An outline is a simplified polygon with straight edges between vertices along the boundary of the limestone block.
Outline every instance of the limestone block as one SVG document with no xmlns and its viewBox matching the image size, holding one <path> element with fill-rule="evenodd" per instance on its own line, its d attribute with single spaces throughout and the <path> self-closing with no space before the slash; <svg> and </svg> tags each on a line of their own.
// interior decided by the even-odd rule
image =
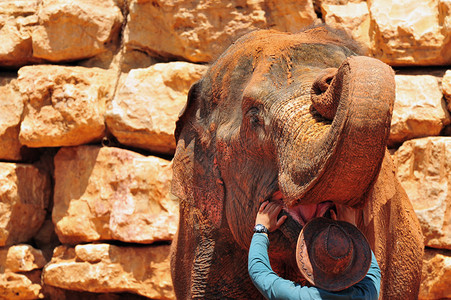
<svg viewBox="0 0 451 300">
<path fill-rule="evenodd" d="M 182 0 L 178 1 L 146 0 L 131 0 L 129 6 L 129 15 L 125 35 L 125 45 L 131 50 L 135 49 L 154 55 L 167 58 L 180 58 L 193 62 L 208 62 L 216 58 L 235 40 L 242 35 L 258 28 L 271 28 L 283 30 L 296 31 L 317 21 L 313 8 L 312 0 L 286 0 L 282 1 L 270 0 L 242 1 L 238 0 L 228 1 L 220 1 L 206 0 L 196 1 Z"/>
<path fill-rule="evenodd" d="M 425 245 L 431 247 L 436 248 L 451 249 L 451 141 L 451 137 L 428 137 L 426 138 L 416 139 L 405 142 L 394 154 L 397 167 L 397 176 L 407 193 L 417 215 L 421 225 L 424 237 Z"/>
<path fill-rule="evenodd" d="M 373 0 L 368 2 L 371 16 L 371 27 L 370 32 L 373 45 L 372 50 L 374 56 L 391 65 L 401 66 L 414 65 L 445 65 L 451 63 L 451 0 L 445 0 L 427 1 L 407 0 Z"/>
<path fill-rule="evenodd" d="M 39 249 L 34 249 L 31 245 L 21 244 L 8 247 L 0 248 L 0 273 L 4 273 L 5 271 L 16 272 L 26 272 L 31 271 L 37 269 L 42 269 L 47 262 L 42 253 Z"/>
<path fill-rule="evenodd" d="M 43 295 L 41 292 L 42 288 L 40 284 L 31 280 L 24 274 L 19 274 L 11 272 L 7 272 L 5 273 L 0 273 L 0 298 L 5 299 L 13 300 L 18 299 L 42 299 Z"/>
<path fill-rule="evenodd" d="M 41 1 L 42 0 L 16 0 L 12 1 L 1 1 L 0 4 L 0 15 L 19 16 L 25 16 L 30 15 L 36 12 L 38 8 L 38 6 Z"/>
<path fill-rule="evenodd" d="M 43 280 L 46 285 L 72 290 L 106 293 L 127 292 L 138 294 L 153 299 L 175 299 L 170 274 L 169 253 L 170 245 L 135 247 L 122 247 L 105 244 L 86 244 L 73 247 L 61 246 L 55 249 L 54 256 L 49 264 L 43 270 Z"/>
<path fill-rule="evenodd" d="M 21 118 L 23 111 L 23 102 L 17 86 L 17 81 L 14 75 L 6 75 L 0 79 L 0 142 L 1 146 L 0 149 L 0 160 L 18 161 L 22 158 L 20 151 L 22 146 L 19 141 L 19 134 Z"/>
<path fill-rule="evenodd" d="M 332 27 L 344 30 L 356 41 L 360 43 L 363 49 L 363 53 L 367 54 L 371 46 L 369 35 L 369 31 L 370 19 L 368 7 L 366 2 L 354 3 L 350 2 L 345 5 L 340 5 L 322 4 L 321 9 L 323 18 L 326 24 Z"/>
<path fill-rule="evenodd" d="M 366 2 L 366 0 L 315 0 L 314 2 L 313 0 L 314 9 L 317 14 L 322 13 L 322 6 L 325 5 L 346 5 L 350 3 L 355 3 Z M 324 17 L 323 20 L 324 22 Z"/>
<path fill-rule="evenodd" d="M 117 148 L 89 146 L 81 146 L 70 148 L 62 148 L 55 157 L 55 177 L 54 204 L 52 217 L 55 225 L 55 230 L 61 242 L 73 244 L 84 242 L 103 240 L 117 240 L 125 242 L 150 243 L 157 241 L 171 241 L 178 226 L 178 200 L 169 196 L 170 182 L 172 175 L 171 162 L 152 156 L 147 157 L 131 151 Z"/>
<path fill-rule="evenodd" d="M 447 104 L 447 108 L 450 113 L 451 111 L 451 70 L 447 70 L 442 80 L 442 87 L 443 93 L 445 97 Z"/>
<path fill-rule="evenodd" d="M 96 293 L 81 291 L 76 291 L 59 288 L 48 285 L 45 285 L 44 290 L 44 299 L 53 300 L 80 300 L 78 299 L 87 300 L 147 300 L 150 299 L 140 295 L 129 293 L 122 292 L 118 293 Z"/>
<path fill-rule="evenodd" d="M 325 4 L 328 5 L 346 5 L 352 3 L 359 3 L 367 1 L 365 0 L 317 0 L 316 2 L 315 0 L 315 5 L 320 4 L 321 6 Z"/>
<path fill-rule="evenodd" d="M 440 90 L 437 78 L 429 75 L 395 75 L 396 89 L 396 98 L 394 107 L 388 144 L 391 146 L 401 143 L 406 140 L 418 137 L 431 136 L 438 135 L 444 126 L 450 123 L 450 116 L 448 111 L 444 108 L 445 106 L 442 93 Z"/>
<path fill-rule="evenodd" d="M 422 281 L 419 294 L 419 300 L 434 299 L 451 299 L 451 251 L 446 251 L 430 249 L 425 249 L 425 253 L 423 262 Z"/>
<path fill-rule="evenodd" d="M 321 23 L 314 11 L 313 4 L 316 1 L 308 0 L 266 0 L 262 1 L 261 0 L 260 9 L 264 10 L 264 15 L 266 18 L 266 26 L 262 27 L 259 27 L 260 29 L 269 28 L 275 29 L 280 31 L 293 32 L 297 32 L 307 26 L 318 23 Z M 237 1 L 238 6 L 240 1 Z"/>
<path fill-rule="evenodd" d="M 10 245 L 20 243 L 29 240 L 37 232 L 44 221 L 50 196 L 50 180 L 49 175 L 32 165 L 9 163 L 0 163 L 0 246 Z"/>
<path fill-rule="evenodd" d="M 175 153 L 175 141 L 174 137 L 175 123 L 179 113 L 186 103 L 188 91 L 192 84 L 201 78 L 206 70 L 206 66 L 183 62 L 159 63 L 145 69 L 135 69 L 130 71 L 124 81 L 106 113 L 106 121 L 108 128 L 122 144 L 161 153 L 170 154 Z"/>
<path fill-rule="evenodd" d="M 32 34 L 32 42 L 33 54 L 35 57 L 45 59 L 52 62 L 78 60 L 91 57 L 106 51 L 107 44 L 118 37 L 123 18 L 121 11 L 114 0 L 100 0 L 96 1 L 86 0 L 73 1 L 59 0 L 43 0 L 38 13 L 40 25 L 36 26 Z"/>
<path fill-rule="evenodd" d="M 105 126 L 104 118 L 106 102 L 111 100 L 116 80 L 116 72 L 95 68 L 73 67 L 42 65 L 37 66 L 27 66 L 20 69 L 18 73 L 18 83 L 20 91 L 25 99 L 25 110 L 23 120 L 20 128 L 19 139 L 21 143 L 30 147 L 53 147 L 79 145 L 99 140 L 104 136 Z"/>
<path fill-rule="evenodd" d="M 36 62 L 37 60 L 33 58 L 32 43 L 31 35 L 34 27 L 38 24 L 38 19 L 35 13 L 37 11 L 40 0 L 20 0 L 16 1 L 0 1 L 0 39 L 3 43 L 0 43 L 0 66 L 20 66 L 32 62 Z"/>
</svg>

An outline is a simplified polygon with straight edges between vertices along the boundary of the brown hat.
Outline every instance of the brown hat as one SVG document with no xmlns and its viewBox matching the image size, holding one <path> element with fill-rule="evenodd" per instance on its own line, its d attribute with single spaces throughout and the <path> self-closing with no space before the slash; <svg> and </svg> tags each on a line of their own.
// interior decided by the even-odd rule
<svg viewBox="0 0 451 300">
<path fill-rule="evenodd" d="M 297 264 L 302 274 L 310 283 L 319 288 L 330 291 L 339 291 L 348 288 L 363 279 L 368 271 L 371 261 L 371 250 L 365 237 L 359 229 L 351 224 L 343 221 L 336 221 L 323 217 L 313 219 L 304 226 L 298 238 L 296 250 L 296 258 Z"/>
</svg>

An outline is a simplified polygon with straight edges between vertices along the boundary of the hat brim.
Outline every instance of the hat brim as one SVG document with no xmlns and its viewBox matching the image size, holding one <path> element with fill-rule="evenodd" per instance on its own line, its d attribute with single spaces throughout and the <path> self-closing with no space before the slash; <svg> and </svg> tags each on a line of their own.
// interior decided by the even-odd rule
<svg viewBox="0 0 451 300">
<path fill-rule="evenodd" d="M 363 279 L 368 272 L 371 262 L 371 250 L 366 238 L 358 228 L 349 223 L 342 221 L 335 221 L 324 217 L 320 217 L 312 220 L 304 226 L 298 238 L 296 250 L 296 261 L 299 269 L 303 276 L 313 285 L 319 288 L 330 291 L 338 291 L 343 290 L 353 285 Z M 338 224 L 347 232 L 353 244 L 353 256 L 351 264 L 344 272 L 337 274 L 327 273 L 320 269 L 310 257 L 312 252 L 312 244 L 319 232 L 326 229 L 331 224 Z"/>
</svg>

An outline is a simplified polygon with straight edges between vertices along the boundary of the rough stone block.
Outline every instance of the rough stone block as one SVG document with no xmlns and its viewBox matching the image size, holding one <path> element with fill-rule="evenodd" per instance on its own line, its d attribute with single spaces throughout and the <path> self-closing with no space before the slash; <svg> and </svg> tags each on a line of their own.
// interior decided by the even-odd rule
<svg viewBox="0 0 451 300">
<path fill-rule="evenodd" d="M 442 87 L 443 93 L 446 99 L 447 104 L 447 108 L 450 113 L 451 111 L 451 70 L 447 70 L 442 80 Z"/>
<path fill-rule="evenodd" d="M 54 204 L 52 216 L 59 239 L 64 243 L 74 244 L 84 242 L 103 240 L 117 240 L 125 242 L 144 243 L 151 243 L 157 241 L 171 241 L 178 227 L 178 201 L 169 196 L 170 182 L 172 175 L 171 162 L 163 159 L 151 156 L 147 157 L 131 151 L 109 147 L 81 146 L 70 148 L 62 148 L 55 157 L 55 179 Z"/>
<path fill-rule="evenodd" d="M 213 1 L 209 0 L 195 1 L 184 0 L 178 1 L 153 1 L 131 0 L 129 7 L 129 16 L 125 36 L 125 44 L 128 49 L 143 51 L 151 55 L 175 59 L 181 58 L 193 62 L 208 62 L 216 58 L 236 39 L 247 32 L 260 28 L 272 28 L 284 31 L 297 31 L 317 21 L 316 15 L 313 8 L 312 0 L 287 0 L 283 1 L 267 0 L 261 0 L 244 2 L 235 0 L 231 1 Z"/>
<path fill-rule="evenodd" d="M 332 27 L 344 30 L 356 41 L 360 43 L 363 49 L 363 53 L 368 54 L 371 46 L 369 35 L 370 18 L 367 3 L 365 2 L 354 3 L 350 2 L 344 5 L 337 5 L 327 4 L 323 2 L 321 8 L 323 18 L 326 24 Z"/>
<path fill-rule="evenodd" d="M 0 1 L 0 39 L 2 42 L 0 45 L 0 66 L 15 67 L 38 61 L 33 56 L 31 35 L 34 28 L 38 23 L 38 17 L 36 16 L 36 12 L 39 6 L 40 0 L 20 0 L 16 1 Z"/>
<path fill-rule="evenodd" d="M 44 221 L 49 201 L 51 189 L 49 175 L 32 165 L 9 163 L 0 163 L 0 246 L 7 246 L 27 241 L 37 232 Z"/>
<path fill-rule="evenodd" d="M 5 271 L 16 272 L 28 272 L 37 269 L 42 269 L 47 262 L 43 255 L 43 253 L 38 249 L 33 248 L 31 245 L 21 244 L 19 245 L 15 245 L 8 247 L 0 248 L 0 273 L 4 273 Z"/>
<path fill-rule="evenodd" d="M 428 136 L 437 136 L 443 128 L 451 122 L 449 112 L 445 109 L 445 105 L 441 91 L 436 77 L 429 75 L 395 75 L 396 87 L 396 98 L 394 107 L 388 144 L 392 146 L 399 144 L 409 139 Z"/>
<path fill-rule="evenodd" d="M 174 135 L 175 123 L 180 112 L 186 103 L 188 91 L 192 84 L 201 78 L 208 67 L 185 62 L 158 63 L 148 68 L 131 70 L 120 87 L 118 93 L 106 112 L 106 121 L 108 128 L 121 144 L 166 154 L 173 154 L 175 150 L 175 140 Z"/>
<path fill-rule="evenodd" d="M 1 143 L 0 152 L 0 160 L 16 161 L 21 160 L 22 156 L 20 152 L 22 146 L 19 141 L 19 134 L 21 118 L 23 111 L 23 102 L 17 86 L 17 81 L 14 75 L 11 74 L 0 78 L 0 145 Z"/>
<path fill-rule="evenodd" d="M 91 57 L 106 51 L 107 44 L 118 37 L 123 19 L 122 13 L 119 8 L 113 0 L 100 0 L 96 1 L 84 0 L 75 1 L 55 0 L 43 0 L 38 13 L 39 21 L 39 25 L 35 27 L 32 36 L 32 50 L 35 57 L 54 62 L 77 60 Z"/>
<path fill-rule="evenodd" d="M 42 288 L 39 282 L 30 279 L 24 274 L 19 274 L 11 272 L 6 272 L 4 273 L 0 273 L 0 297 L 4 299 L 14 300 L 25 299 L 41 299 L 44 297 L 42 293 Z"/>
<path fill-rule="evenodd" d="M 430 249 L 426 249 L 425 252 L 423 263 L 422 282 L 420 287 L 419 300 L 434 299 L 451 299 L 451 251 L 447 251 Z"/>
<path fill-rule="evenodd" d="M 396 152 L 394 156 L 397 167 L 397 176 L 409 197 L 420 222 L 423 232 L 425 245 L 429 247 L 451 249 L 451 141 L 451 137 L 429 137 L 427 138 L 416 139 L 405 142 Z"/>
<path fill-rule="evenodd" d="M 100 140 L 104 137 L 105 125 L 105 118 L 104 118 L 106 102 L 111 100 L 116 82 L 116 72 L 95 68 L 72 67 L 40 65 L 38 66 L 27 66 L 20 69 L 18 75 L 18 83 L 20 91 L 25 100 L 25 110 L 20 129 L 19 138 L 21 143 L 30 147 L 53 147 L 78 145 Z"/>
<path fill-rule="evenodd" d="M 369 1 L 369 6 L 371 18 L 370 34 L 373 45 L 372 47 L 374 56 L 391 65 L 403 66 L 412 65 L 445 65 L 451 63 L 451 0 L 426 1 L 408 0 L 379 0 L 377 1 Z"/>
<path fill-rule="evenodd" d="M 86 244 L 73 247 L 61 246 L 55 249 L 54 256 L 43 272 L 43 280 L 46 285 L 72 290 L 105 293 L 129 292 L 145 296 L 152 299 L 175 299 L 170 273 L 169 260 L 169 245 L 138 247 L 121 247 L 105 244 Z"/>
</svg>

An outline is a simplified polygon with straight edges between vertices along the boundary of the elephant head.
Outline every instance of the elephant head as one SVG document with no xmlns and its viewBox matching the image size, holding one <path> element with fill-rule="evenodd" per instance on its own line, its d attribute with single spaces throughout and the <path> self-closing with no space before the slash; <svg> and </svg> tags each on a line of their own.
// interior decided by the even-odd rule
<svg viewBox="0 0 451 300">
<path fill-rule="evenodd" d="M 246 256 L 257 211 L 263 201 L 276 198 L 283 202 L 285 213 L 290 216 L 280 230 L 270 234 L 270 256 L 273 268 L 282 276 L 294 280 L 301 280 L 294 264 L 295 239 L 301 228 L 300 223 L 321 215 L 337 204 L 363 208 L 378 174 L 385 154 L 395 93 L 394 73 L 389 66 L 375 59 L 357 55 L 355 45 L 323 26 L 294 34 L 265 30 L 252 32 L 239 39 L 227 49 L 209 69 L 204 77 L 190 88 L 187 103 L 176 124 L 177 147 L 174 162 L 173 193 L 181 199 L 179 232 L 174 243 L 173 270 L 174 284 L 180 298 L 193 297 L 203 286 L 196 286 L 197 280 L 223 276 L 227 269 L 241 280 L 241 290 L 248 281 L 246 270 L 238 265 L 214 268 L 224 253 Z M 244 298 L 250 295 L 227 294 L 233 284 L 226 280 L 228 287 L 210 291 L 208 298 L 215 292 L 225 297 Z M 191 287 L 191 294 L 181 293 L 182 285 Z M 187 271 L 178 270 L 175 265 L 187 267 Z"/>
</svg>

